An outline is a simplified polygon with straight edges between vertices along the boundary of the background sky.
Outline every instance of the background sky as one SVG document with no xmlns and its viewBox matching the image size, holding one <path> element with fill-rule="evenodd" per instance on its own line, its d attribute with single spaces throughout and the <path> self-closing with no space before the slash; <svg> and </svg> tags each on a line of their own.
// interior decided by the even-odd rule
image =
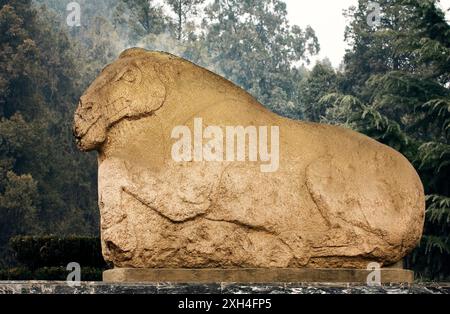
<svg viewBox="0 0 450 314">
<path fill-rule="evenodd" d="M 321 51 L 319 56 L 313 59 L 312 66 L 317 59 L 321 60 L 327 56 L 335 67 L 339 66 L 345 53 L 346 45 L 344 41 L 344 34 L 346 21 L 341 12 L 352 5 L 357 5 L 358 0 L 286 0 L 288 14 L 291 24 L 295 24 L 303 28 L 307 25 L 311 25 L 316 32 L 321 46 Z M 445 10 L 450 9 L 450 0 L 441 0 L 441 7 Z M 447 11 L 447 19 L 450 20 L 450 12 Z"/>
</svg>

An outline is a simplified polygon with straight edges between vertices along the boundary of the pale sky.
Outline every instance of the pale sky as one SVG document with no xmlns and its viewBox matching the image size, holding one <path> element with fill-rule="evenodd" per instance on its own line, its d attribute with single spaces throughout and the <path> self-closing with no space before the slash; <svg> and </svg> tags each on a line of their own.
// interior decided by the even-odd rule
<svg viewBox="0 0 450 314">
<path fill-rule="evenodd" d="M 328 57 L 331 61 L 334 67 L 338 67 L 345 53 L 346 45 L 344 41 L 344 33 L 346 21 L 342 14 L 343 9 L 346 9 L 352 5 L 356 5 L 358 0 L 286 0 L 288 14 L 291 24 L 295 24 L 303 28 L 307 25 L 311 25 L 315 31 L 321 46 L 321 51 L 319 56 L 313 60 L 312 64 L 314 64 L 314 60 L 321 59 Z M 450 0 L 441 0 L 441 5 L 444 10 L 450 9 Z M 450 20 L 450 13 L 447 11 L 447 20 Z"/>
</svg>

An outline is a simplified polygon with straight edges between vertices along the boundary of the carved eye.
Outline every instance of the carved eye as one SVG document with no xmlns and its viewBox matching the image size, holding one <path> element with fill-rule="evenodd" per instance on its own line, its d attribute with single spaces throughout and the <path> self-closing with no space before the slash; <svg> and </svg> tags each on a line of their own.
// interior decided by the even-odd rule
<svg viewBox="0 0 450 314">
<path fill-rule="evenodd" d="M 137 69 L 129 68 L 122 73 L 121 74 L 117 80 L 122 80 L 127 82 L 132 83 L 136 82 L 138 79 L 138 71 Z"/>
</svg>

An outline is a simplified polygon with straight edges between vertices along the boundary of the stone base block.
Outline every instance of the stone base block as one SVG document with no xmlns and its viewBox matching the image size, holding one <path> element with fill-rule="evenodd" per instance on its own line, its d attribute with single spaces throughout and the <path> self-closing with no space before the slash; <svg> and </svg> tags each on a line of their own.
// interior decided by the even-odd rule
<svg viewBox="0 0 450 314">
<path fill-rule="evenodd" d="M 117 268 L 116 269 L 108 270 L 103 273 L 103 282 L 132 283 L 157 282 L 190 283 L 207 283 L 222 282 L 245 283 L 291 283 L 295 282 L 310 283 L 357 283 L 366 284 L 371 271 L 358 269 L 147 269 Z M 415 274 L 411 271 L 398 268 L 386 268 L 380 270 L 381 279 L 381 283 L 413 283 Z"/>
<path fill-rule="evenodd" d="M 246 294 L 254 295 L 267 294 L 284 294 L 288 295 L 295 294 L 389 294 L 450 294 L 450 283 L 397 284 L 391 284 L 379 286 L 369 286 L 361 284 L 304 283 L 250 283 L 246 284 L 232 283 L 210 283 L 206 284 L 196 283 L 116 283 L 94 282 L 82 282 L 77 286 L 69 286 L 67 282 L 47 281 L 0 281 L 0 295 L 5 294 L 111 294 L 115 295 L 122 294 L 141 294 L 156 295 L 179 294 L 208 294 L 223 295 Z"/>
</svg>

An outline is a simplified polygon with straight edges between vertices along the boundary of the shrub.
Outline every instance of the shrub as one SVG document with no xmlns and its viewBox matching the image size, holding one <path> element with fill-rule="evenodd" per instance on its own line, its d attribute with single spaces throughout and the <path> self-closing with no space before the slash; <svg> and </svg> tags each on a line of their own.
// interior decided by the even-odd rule
<svg viewBox="0 0 450 314">
<path fill-rule="evenodd" d="M 15 268 L 5 269 L 0 269 L 0 280 L 8 280 L 12 281 L 19 280 L 30 280 L 33 276 L 32 272 L 27 268 L 23 267 L 19 267 Z"/>
<path fill-rule="evenodd" d="M 39 268 L 33 271 L 29 270 L 28 268 L 22 267 L 17 268 L 5 269 L 0 270 L 0 280 L 7 280 L 11 281 L 22 280 L 46 280 L 65 281 L 70 271 L 69 271 L 64 267 L 47 267 Z M 93 268 L 87 267 L 81 269 L 81 281 L 101 281 L 103 269 Z"/>
<path fill-rule="evenodd" d="M 63 267 L 65 272 L 66 265 L 71 262 L 77 262 L 83 267 L 99 268 L 104 269 L 108 266 L 102 257 L 100 239 L 87 237 L 72 237 L 62 238 L 54 236 L 35 237 L 27 236 L 18 236 L 10 239 L 10 246 L 15 253 L 15 256 L 18 262 L 32 270 L 45 267 Z"/>
</svg>

